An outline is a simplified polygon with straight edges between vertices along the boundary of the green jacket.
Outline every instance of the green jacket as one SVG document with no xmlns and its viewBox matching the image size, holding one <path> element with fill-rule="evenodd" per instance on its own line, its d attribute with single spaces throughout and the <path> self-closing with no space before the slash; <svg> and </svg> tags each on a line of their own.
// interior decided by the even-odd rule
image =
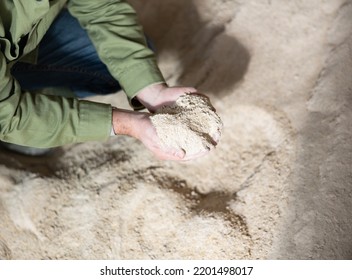
<svg viewBox="0 0 352 280">
<path fill-rule="evenodd" d="M 10 75 L 10 70 L 14 63 L 19 60 L 35 63 L 37 46 L 54 19 L 66 4 L 71 14 L 77 18 L 82 26 L 86 29 L 102 60 L 107 66 L 112 75 L 117 79 L 131 101 L 139 90 L 151 84 L 164 81 L 156 63 L 154 55 L 146 46 L 142 29 L 137 23 L 135 13 L 129 4 L 122 0 L 0 0 L 0 140 L 12 143 L 35 147 L 53 147 L 69 143 L 108 139 L 111 131 L 111 105 L 61 97 L 30 93 L 23 91 L 16 80 Z M 28 40 L 24 48 L 20 49 L 19 42 L 21 37 L 28 34 Z"/>
</svg>

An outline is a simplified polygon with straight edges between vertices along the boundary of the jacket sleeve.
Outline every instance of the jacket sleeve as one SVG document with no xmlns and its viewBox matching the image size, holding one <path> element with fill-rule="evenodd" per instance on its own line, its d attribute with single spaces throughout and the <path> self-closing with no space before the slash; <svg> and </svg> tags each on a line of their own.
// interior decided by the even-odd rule
<svg viewBox="0 0 352 280">
<path fill-rule="evenodd" d="M 120 0 L 70 0 L 68 3 L 68 8 L 71 14 L 77 18 L 82 26 L 87 30 L 88 34 L 96 48 L 101 60 L 105 63 L 113 76 L 117 79 L 127 95 L 130 101 L 136 94 L 141 89 L 151 84 L 163 82 L 165 81 L 156 63 L 154 54 L 146 45 L 146 40 L 141 26 L 138 24 L 135 12 L 131 6 L 126 1 Z"/>
<path fill-rule="evenodd" d="M 28 146 L 44 148 L 58 146 L 70 143 L 107 139 L 110 134 L 111 126 L 111 106 L 109 105 L 71 99 L 55 96 L 51 96 L 40 94 L 32 94 L 28 92 L 22 92 L 18 82 L 11 76 L 10 71 L 5 58 L 0 51 L 0 140 L 7 142 Z"/>
</svg>

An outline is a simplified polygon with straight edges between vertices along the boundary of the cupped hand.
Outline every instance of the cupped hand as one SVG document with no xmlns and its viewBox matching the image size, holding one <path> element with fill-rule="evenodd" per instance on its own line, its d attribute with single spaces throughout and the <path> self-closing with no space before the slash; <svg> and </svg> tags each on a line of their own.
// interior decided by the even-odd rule
<svg viewBox="0 0 352 280">
<path fill-rule="evenodd" d="M 115 134 L 124 135 L 128 135 L 133 137 L 141 141 L 147 149 L 151 151 L 155 157 L 161 160 L 186 161 L 195 159 L 199 157 L 203 156 L 208 153 L 207 151 L 198 153 L 196 154 L 186 155 L 184 150 L 180 149 L 181 148 L 164 147 L 161 142 L 158 136 L 155 128 L 150 119 L 151 114 L 147 113 L 139 112 L 128 111 L 122 109 L 114 108 L 113 113 L 113 126 Z"/>
<path fill-rule="evenodd" d="M 139 101 L 152 113 L 153 113 L 159 108 L 166 105 L 173 105 L 179 97 L 188 94 L 197 95 L 202 97 L 208 99 L 208 103 L 212 110 L 216 113 L 216 110 L 211 103 L 209 97 L 204 94 L 198 92 L 195 88 L 191 87 L 169 87 L 163 83 L 161 84 L 156 84 L 148 86 L 140 91 L 136 96 Z M 216 146 L 220 139 L 220 131 L 219 131 L 213 135 L 210 135 L 213 141 L 213 145 Z M 186 158 L 189 159 L 193 159 L 202 156 L 208 152 L 203 152 L 196 155 L 187 155 Z"/>
<path fill-rule="evenodd" d="M 133 136 L 140 140 L 144 145 L 148 149 L 152 152 L 155 157 L 161 160 L 186 161 L 192 160 L 206 155 L 209 151 L 204 151 L 194 154 L 189 154 L 191 155 L 186 154 L 184 150 L 180 148 L 172 147 L 167 147 L 163 146 L 158 136 L 155 128 L 152 123 L 150 119 L 150 114 L 143 113 L 143 115 L 139 115 L 137 127 L 137 133 Z"/>
</svg>

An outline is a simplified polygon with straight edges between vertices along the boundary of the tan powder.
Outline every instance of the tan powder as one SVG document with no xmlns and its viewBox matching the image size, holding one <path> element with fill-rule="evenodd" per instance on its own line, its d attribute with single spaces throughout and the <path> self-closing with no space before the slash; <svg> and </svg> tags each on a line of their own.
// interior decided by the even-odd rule
<svg viewBox="0 0 352 280">
<path fill-rule="evenodd" d="M 210 103 L 208 98 L 204 96 L 196 94 L 189 94 L 179 97 L 173 105 L 161 107 L 151 119 L 152 122 L 155 127 L 162 144 L 166 148 L 173 148 L 185 150 L 186 155 L 191 155 L 207 151 L 214 147 L 219 139 L 221 134 L 222 125 L 223 125 L 221 120 Z"/>
</svg>

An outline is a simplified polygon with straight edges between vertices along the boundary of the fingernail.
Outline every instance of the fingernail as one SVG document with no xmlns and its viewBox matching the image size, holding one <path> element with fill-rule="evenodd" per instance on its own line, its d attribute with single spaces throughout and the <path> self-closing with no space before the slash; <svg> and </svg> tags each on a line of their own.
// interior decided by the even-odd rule
<svg viewBox="0 0 352 280">
<path fill-rule="evenodd" d="M 184 158 L 186 153 L 184 152 L 186 151 L 182 150 L 177 152 L 176 151 L 176 156 L 182 159 L 183 158 Z"/>
</svg>

